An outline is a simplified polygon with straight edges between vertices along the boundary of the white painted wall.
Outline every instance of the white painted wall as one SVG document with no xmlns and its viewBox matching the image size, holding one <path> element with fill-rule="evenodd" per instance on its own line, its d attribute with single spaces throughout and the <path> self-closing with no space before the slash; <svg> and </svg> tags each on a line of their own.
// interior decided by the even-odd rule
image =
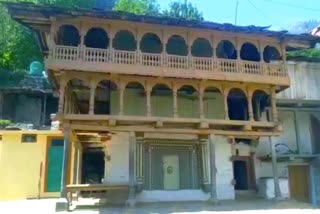
<svg viewBox="0 0 320 214">
<path fill-rule="evenodd" d="M 220 136 L 211 136 L 212 140 L 215 142 L 216 156 L 217 178 L 217 195 L 219 200 L 232 199 L 230 200 L 235 199 L 235 195 L 234 186 L 232 185 L 233 175 L 233 165 L 231 159 L 231 145 L 228 143 L 227 138 Z"/>
<path fill-rule="evenodd" d="M 111 157 L 110 161 L 107 161 L 105 166 L 106 174 L 105 182 L 111 184 L 128 184 L 129 182 L 129 133 L 127 132 L 117 132 L 113 135 L 112 136 L 112 140 L 107 143 L 107 154 Z"/>
</svg>

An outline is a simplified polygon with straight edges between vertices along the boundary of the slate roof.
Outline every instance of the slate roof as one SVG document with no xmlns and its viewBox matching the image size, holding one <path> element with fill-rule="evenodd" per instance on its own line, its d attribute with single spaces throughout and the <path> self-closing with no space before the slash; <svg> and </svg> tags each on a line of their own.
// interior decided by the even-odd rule
<svg viewBox="0 0 320 214">
<path fill-rule="evenodd" d="M 309 34 L 302 34 L 298 35 L 289 33 L 286 31 L 275 31 L 269 30 L 270 26 L 262 27 L 252 25 L 248 26 L 238 26 L 226 23 L 222 24 L 214 22 L 204 21 L 196 21 L 162 16 L 136 15 L 131 13 L 118 11 L 112 11 L 92 9 L 66 8 L 49 5 L 42 5 L 31 3 L 22 2 L 18 3 L 6 2 L 2 2 L 8 9 L 13 18 L 25 25 L 31 28 L 35 29 L 35 26 L 43 26 L 50 23 L 50 17 L 68 18 L 83 17 L 92 17 L 104 19 L 109 19 L 154 24 L 201 29 L 204 29 L 229 32 L 251 34 L 261 35 L 269 37 L 273 37 L 277 38 L 281 41 L 286 40 L 301 40 L 309 42 L 313 46 L 316 42 L 320 42 L 320 38 Z M 36 17 L 40 20 L 33 24 L 32 19 Z M 30 20 L 26 19 L 28 16 Z"/>
</svg>

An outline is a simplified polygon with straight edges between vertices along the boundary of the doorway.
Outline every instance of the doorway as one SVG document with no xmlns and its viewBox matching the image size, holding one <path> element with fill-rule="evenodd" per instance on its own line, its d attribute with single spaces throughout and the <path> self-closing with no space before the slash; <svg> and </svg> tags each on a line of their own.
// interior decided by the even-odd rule
<svg viewBox="0 0 320 214">
<path fill-rule="evenodd" d="M 246 161 L 238 160 L 237 160 L 233 162 L 233 168 L 235 184 L 235 190 L 247 190 L 249 189 L 248 180 L 247 165 Z"/>
<path fill-rule="evenodd" d="M 103 148 L 99 147 L 95 148 L 92 148 L 88 147 L 90 148 L 85 148 L 82 159 L 82 183 L 87 184 L 98 184 L 103 183 L 104 174 L 105 170 L 105 163 L 104 158 L 105 154 L 104 153 Z"/>
<path fill-rule="evenodd" d="M 298 201 L 307 202 L 311 202 L 310 189 L 310 166 L 308 165 L 290 165 L 292 166 L 288 166 L 289 170 L 289 178 L 290 194 L 291 198 L 296 200 Z"/>
</svg>

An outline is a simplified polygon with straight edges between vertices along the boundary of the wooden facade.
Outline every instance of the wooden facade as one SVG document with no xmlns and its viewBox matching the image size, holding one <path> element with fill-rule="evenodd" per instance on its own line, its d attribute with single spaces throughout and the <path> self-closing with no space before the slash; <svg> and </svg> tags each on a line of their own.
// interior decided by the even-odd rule
<svg viewBox="0 0 320 214">
<path fill-rule="evenodd" d="M 63 190 L 64 194 L 68 172 L 68 162 L 73 162 L 75 181 L 79 181 L 80 160 L 69 159 L 71 133 L 78 136 L 79 151 L 86 147 L 79 136 L 84 134 L 91 135 L 110 136 L 114 133 L 127 133 L 129 166 L 128 172 L 129 198 L 127 202 L 130 206 L 135 203 L 135 194 L 141 192 L 146 184 L 150 184 L 154 175 L 144 176 L 146 165 L 152 163 L 152 149 L 157 146 L 147 144 L 155 141 L 166 147 L 156 154 L 173 152 L 191 155 L 188 160 L 200 160 L 196 179 L 204 192 L 210 192 L 212 201 L 217 200 L 216 159 L 215 144 L 219 136 L 223 136 L 220 141 L 235 144 L 235 139 L 257 139 L 263 136 L 268 137 L 281 135 L 276 104 L 276 94 L 290 86 L 286 63 L 286 48 L 291 47 L 310 47 L 316 38 L 309 36 L 289 35 L 283 32 L 274 32 L 260 27 L 243 27 L 206 22 L 198 23 L 181 20 L 139 16 L 108 11 L 95 11 L 59 10 L 53 7 L 8 3 L 7 7 L 14 18 L 38 33 L 40 44 L 46 56 L 46 68 L 59 93 L 59 103 L 58 112 L 55 119 L 60 121 L 65 132 Z M 148 139 L 149 134 L 154 136 L 158 134 L 167 135 L 166 139 L 161 141 L 155 137 Z M 268 111 L 268 118 L 261 117 L 264 111 Z M 188 145 L 183 153 L 181 148 L 184 143 Z M 199 185 L 191 182 L 189 186 L 197 187 Z M 170 188 L 174 189 L 176 184 L 169 183 Z M 161 188 L 149 186 L 149 190 Z M 157 185 L 165 190 L 160 181 Z M 188 143 L 189 135 L 194 139 Z M 197 171 L 193 165 L 190 171 Z M 172 140 L 177 135 L 180 139 Z M 155 162 L 162 160 L 157 157 Z M 190 172 L 193 177 L 196 172 Z M 197 156 L 192 154 L 197 151 Z"/>
</svg>

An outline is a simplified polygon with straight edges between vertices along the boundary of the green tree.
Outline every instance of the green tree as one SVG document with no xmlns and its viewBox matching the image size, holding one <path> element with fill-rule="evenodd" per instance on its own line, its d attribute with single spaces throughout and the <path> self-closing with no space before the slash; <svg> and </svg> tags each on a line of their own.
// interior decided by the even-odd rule
<svg viewBox="0 0 320 214">
<path fill-rule="evenodd" d="M 194 20 L 203 21 L 203 14 L 198 10 L 196 6 L 195 6 L 191 3 L 183 2 L 179 1 L 175 1 L 170 3 L 169 7 L 170 8 L 163 11 L 163 15 L 170 17 L 180 18 L 184 18 L 190 20 Z"/>
<path fill-rule="evenodd" d="M 114 10 L 119 11 L 128 12 L 133 13 L 139 15 L 159 15 L 160 8 L 156 0 L 118 0 L 115 5 Z"/>
</svg>

